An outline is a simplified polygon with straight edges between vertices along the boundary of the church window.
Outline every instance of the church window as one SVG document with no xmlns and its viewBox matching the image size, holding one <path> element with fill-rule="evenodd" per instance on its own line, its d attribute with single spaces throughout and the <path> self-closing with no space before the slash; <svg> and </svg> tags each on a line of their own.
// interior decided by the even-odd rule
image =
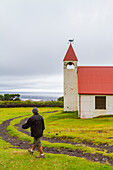
<svg viewBox="0 0 113 170">
<path fill-rule="evenodd" d="M 106 109 L 106 96 L 95 96 L 95 109 Z"/>
</svg>

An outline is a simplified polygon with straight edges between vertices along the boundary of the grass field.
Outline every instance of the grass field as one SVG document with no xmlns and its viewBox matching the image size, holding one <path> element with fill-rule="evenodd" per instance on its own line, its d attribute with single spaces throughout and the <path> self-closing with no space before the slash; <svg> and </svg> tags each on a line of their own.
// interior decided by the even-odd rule
<svg viewBox="0 0 113 170">
<path fill-rule="evenodd" d="M 113 153 L 106 153 L 106 150 L 98 151 L 98 149 L 89 146 L 83 145 L 84 141 L 93 143 L 97 145 L 100 144 L 113 145 L 113 139 L 106 139 L 113 136 L 113 117 L 96 118 L 94 119 L 82 120 L 77 118 L 77 113 L 64 113 L 62 108 L 56 108 L 52 107 L 52 108 L 47 107 L 45 108 L 39 108 L 39 112 L 43 117 L 45 121 L 45 126 L 46 128 L 44 132 L 45 137 L 53 138 L 58 138 L 61 140 L 67 140 L 77 142 L 79 142 L 79 145 L 74 145 L 63 143 L 51 143 L 47 141 L 42 141 L 42 145 L 45 147 L 49 147 L 60 148 L 60 147 L 70 149 L 76 149 L 81 150 L 88 153 L 100 153 L 109 157 L 113 157 Z M 27 150 L 15 148 L 0 138 L 0 146 L 1 150 L 0 157 L 0 169 L 32 169 L 70 169 L 90 169 L 94 170 L 103 169 L 113 169 L 106 161 L 106 164 L 101 164 L 98 162 L 92 162 L 82 158 L 60 154 L 55 154 L 45 153 L 46 157 L 45 159 L 36 159 L 37 152 L 36 151 L 32 157 L 27 151 Z M 10 124 L 7 129 L 11 135 L 15 135 L 22 140 L 30 140 L 32 143 L 32 138 L 18 131 L 18 130 L 14 125 L 20 122 L 24 118 L 32 116 L 32 111 L 31 113 L 32 108 L 0 108 L 0 125 L 3 121 L 20 116 L 24 117 L 12 120 Z M 54 113 L 46 113 L 48 112 L 52 112 Z"/>
</svg>

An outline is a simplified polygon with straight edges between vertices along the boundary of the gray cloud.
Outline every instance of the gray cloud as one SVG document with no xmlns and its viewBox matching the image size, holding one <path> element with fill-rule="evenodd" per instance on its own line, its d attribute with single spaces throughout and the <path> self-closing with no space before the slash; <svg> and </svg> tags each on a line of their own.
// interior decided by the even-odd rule
<svg viewBox="0 0 113 170">
<path fill-rule="evenodd" d="M 74 38 L 75 41 L 73 46 L 78 57 L 79 65 L 113 65 L 113 36 L 112 32 L 113 28 L 113 19 L 112 21 L 113 12 L 112 8 L 113 4 L 113 0 L 84 0 L 72 0 L 68 1 L 52 0 L 45 1 L 33 0 L 13 0 L 9 1 L 5 0 L 0 2 L 0 70 L 0 89 L 23 89 L 27 88 L 32 89 L 50 89 L 54 86 L 53 90 L 58 87 L 62 89 L 62 84 L 63 65 L 62 61 L 68 47 L 67 42 L 68 38 Z M 55 80 L 56 75 L 62 79 L 58 83 Z M 49 76 L 54 78 L 54 79 L 55 83 L 49 82 Z M 43 80 L 47 78 L 46 83 L 41 81 L 39 78 L 41 76 Z M 28 81 L 29 79 L 31 83 Z"/>
<path fill-rule="evenodd" d="M 28 91 L 32 90 L 37 91 L 45 91 L 43 92 L 50 91 L 55 91 L 60 92 L 64 89 L 63 88 L 62 76 L 60 75 L 49 76 L 51 75 L 47 76 L 41 76 L 37 77 L 33 76 L 34 77 L 25 76 L 27 77 L 21 76 L 17 77 L 13 76 L 9 76 L 8 78 L 4 76 L 5 77 L 1 78 L 0 83 L 0 87 L 1 91 L 11 91 L 9 90 L 15 91 L 13 90 L 20 91 Z"/>
</svg>

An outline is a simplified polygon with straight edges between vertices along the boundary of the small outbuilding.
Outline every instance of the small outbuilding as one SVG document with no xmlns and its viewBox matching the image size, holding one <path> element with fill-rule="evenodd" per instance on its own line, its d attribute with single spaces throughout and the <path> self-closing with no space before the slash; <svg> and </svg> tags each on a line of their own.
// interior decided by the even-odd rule
<svg viewBox="0 0 113 170">
<path fill-rule="evenodd" d="M 82 118 L 91 118 L 96 117 L 102 115 L 113 115 L 113 66 L 79 66 L 77 65 L 78 59 L 74 51 L 71 42 L 70 45 L 65 56 L 63 62 L 64 60 L 64 111 L 77 111 L 78 109 L 79 117 Z"/>
</svg>

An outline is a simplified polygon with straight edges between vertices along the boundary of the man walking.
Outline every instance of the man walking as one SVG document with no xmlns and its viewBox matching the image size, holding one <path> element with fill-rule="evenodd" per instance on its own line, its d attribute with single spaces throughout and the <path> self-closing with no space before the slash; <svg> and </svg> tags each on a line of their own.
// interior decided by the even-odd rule
<svg viewBox="0 0 113 170">
<path fill-rule="evenodd" d="M 26 123 L 23 125 L 22 126 L 23 129 L 27 129 L 27 128 L 31 127 L 31 137 L 34 137 L 34 142 L 32 148 L 33 149 L 29 149 L 27 150 L 31 153 L 29 154 L 33 154 L 33 152 L 35 148 L 36 147 L 37 147 L 40 153 L 40 155 L 35 157 L 38 158 L 45 158 L 45 156 L 43 152 L 43 149 L 41 145 L 41 138 L 43 135 L 43 130 L 45 129 L 43 117 L 42 116 L 38 114 L 38 110 L 35 106 L 32 110 L 33 114 L 33 116 L 28 119 L 27 123 Z"/>
</svg>

